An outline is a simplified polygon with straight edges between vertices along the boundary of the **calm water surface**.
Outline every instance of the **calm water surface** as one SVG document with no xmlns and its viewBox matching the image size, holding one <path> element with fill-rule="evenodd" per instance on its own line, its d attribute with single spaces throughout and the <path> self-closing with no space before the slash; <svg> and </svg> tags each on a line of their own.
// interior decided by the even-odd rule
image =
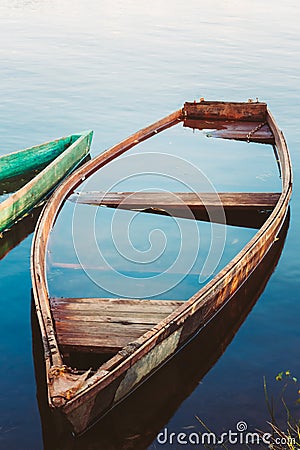
<svg viewBox="0 0 300 450">
<path fill-rule="evenodd" d="M 0 5 L 0 74 L 1 100 L 0 104 L 1 154 L 85 129 L 94 129 L 92 155 L 97 154 L 140 128 L 179 108 L 184 101 L 200 97 L 238 101 L 256 97 L 268 103 L 287 139 L 292 157 L 295 184 L 292 202 L 290 226 L 280 261 L 267 286 L 226 351 L 203 378 L 199 375 L 191 390 L 164 415 L 162 404 L 153 412 L 165 418 L 158 425 L 149 421 L 149 439 L 143 445 L 133 438 L 147 430 L 147 423 L 123 440 L 116 440 L 114 429 L 122 428 L 122 417 L 109 419 L 105 427 L 111 434 L 102 445 L 97 435 L 90 435 L 81 448 L 160 448 L 154 436 L 164 427 L 179 432 L 191 426 L 201 429 L 194 415 L 198 415 L 214 431 L 233 429 L 238 421 L 246 421 L 251 432 L 254 428 L 267 429 L 268 414 L 263 395 L 263 376 L 267 377 L 270 389 L 276 396 L 279 389 L 273 378 L 281 370 L 289 369 L 300 378 L 299 347 L 299 231 L 300 221 L 298 180 L 300 159 L 298 154 L 300 105 L 299 82 L 299 29 L 300 13 L 297 1 L 245 1 L 177 2 L 120 2 L 69 0 L 1 0 Z M 1 298 L 0 444 L 1 449 L 43 449 L 41 422 L 37 404 L 33 361 L 30 310 L 31 306 L 29 260 L 32 234 L 24 240 L 0 261 Z M 189 137 L 189 153 L 184 147 L 187 137 L 186 130 L 176 128 L 146 144 L 142 151 L 173 153 L 198 165 L 218 190 L 278 190 L 278 177 L 270 149 L 264 146 L 208 140 L 198 133 Z M 54 264 L 49 275 L 50 286 L 54 293 L 72 291 L 95 292 L 93 283 L 82 284 L 80 275 Z M 52 263 L 74 263 L 74 257 L 65 238 L 71 214 L 66 208 L 53 236 Z M 252 235 L 253 231 L 228 227 L 223 264 L 235 254 Z M 161 227 L 169 232 L 175 244 L 165 256 L 170 259 L 177 242 L 167 218 L 152 217 L 150 221 L 141 219 L 135 226 L 140 229 Z M 197 281 L 190 277 L 171 295 L 186 299 L 195 289 Z M 295 385 L 290 393 L 291 409 L 299 418 L 299 412 L 293 403 L 299 387 Z M 110 184 L 108 172 L 100 179 L 94 178 L 94 186 Z M 130 403 L 124 413 L 135 421 L 136 410 Z M 148 418 L 146 401 L 137 414 Z M 100 217 L 103 224 L 109 223 L 109 211 Z M 135 243 L 140 252 L 146 249 L 141 239 Z M 138 180 L 131 180 L 126 186 L 131 190 Z M 194 351 L 196 359 L 202 355 L 201 347 Z M 120 270 L 133 271 L 133 267 L 119 266 Z M 61 284 L 67 272 L 70 283 Z M 206 236 L 206 224 L 198 228 Z M 210 148 L 219 159 L 208 156 Z M 84 227 L 79 213 L 78 227 Z M 284 416 L 279 405 L 278 416 Z"/>
</svg>

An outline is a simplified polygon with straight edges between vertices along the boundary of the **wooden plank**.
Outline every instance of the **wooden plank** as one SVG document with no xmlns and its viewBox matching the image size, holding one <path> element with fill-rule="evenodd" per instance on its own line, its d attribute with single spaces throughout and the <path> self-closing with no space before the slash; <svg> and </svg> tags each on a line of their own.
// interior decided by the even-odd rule
<svg viewBox="0 0 300 450">
<path fill-rule="evenodd" d="M 83 352 L 114 353 L 118 351 L 147 332 L 173 312 L 177 308 L 182 305 L 182 301 L 121 299 L 91 298 L 51 298 L 51 308 L 55 326 L 57 338 L 61 349 L 65 352 Z"/>
<path fill-rule="evenodd" d="M 274 145 L 275 142 L 273 134 L 267 123 L 262 126 L 263 122 L 235 121 L 192 119 L 185 119 L 183 126 L 186 127 L 202 130 L 208 130 L 207 135 L 209 137 L 237 140 L 241 141 L 254 142 Z M 258 128 L 255 132 L 251 133 L 257 126 Z"/>
<path fill-rule="evenodd" d="M 148 312 L 152 313 L 154 309 L 164 312 L 173 311 L 181 302 L 170 300 L 142 300 L 132 299 L 98 298 L 51 298 L 51 307 L 52 311 L 71 310 L 76 310 L 98 312 L 108 312 L 119 315 L 121 312 L 130 314 L 139 311 Z"/>
<path fill-rule="evenodd" d="M 202 101 L 200 102 L 186 102 L 183 109 L 185 118 L 202 119 L 222 120 L 257 121 L 262 122 L 266 120 L 267 112 L 267 106 L 265 103 L 255 102 L 245 102 L 241 103 L 233 102 L 218 102 Z"/>
<path fill-rule="evenodd" d="M 231 225 L 255 228 L 259 228 L 276 205 L 280 196 L 278 193 L 189 193 L 143 192 L 80 192 L 69 197 L 69 201 L 85 204 L 130 210 L 135 210 L 148 213 L 168 215 L 178 217 L 220 223 L 224 223 L 224 218 L 223 214 L 215 214 L 223 207 L 226 218 L 226 224 Z"/>
<path fill-rule="evenodd" d="M 55 322 L 58 341 L 63 352 L 83 352 L 104 354 L 107 353 L 116 353 L 131 342 L 144 334 L 153 327 L 153 325 L 145 324 L 134 324 L 126 325 L 120 324 L 84 322 L 84 323 L 69 321 L 66 325 L 65 322 Z"/>
<path fill-rule="evenodd" d="M 72 195 L 69 200 L 83 204 L 100 205 L 112 207 L 120 207 L 123 209 L 132 209 L 165 208 L 167 211 L 179 208 L 179 209 L 187 207 L 194 210 L 198 209 L 205 209 L 210 207 L 237 208 L 245 207 L 246 208 L 274 208 L 280 195 L 279 193 L 258 192 L 252 193 L 209 193 L 173 192 L 121 192 L 96 192 L 82 192 Z"/>
</svg>

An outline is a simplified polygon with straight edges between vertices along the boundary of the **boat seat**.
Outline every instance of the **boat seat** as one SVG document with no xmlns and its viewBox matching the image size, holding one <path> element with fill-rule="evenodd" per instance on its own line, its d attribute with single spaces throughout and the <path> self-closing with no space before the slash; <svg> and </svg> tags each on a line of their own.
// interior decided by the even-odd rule
<svg viewBox="0 0 300 450">
<path fill-rule="evenodd" d="M 103 298 L 51 298 L 50 303 L 57 337 L 60 348 L 63 353 L 78 352 L 115 353 L 144 334 L 173 312 L 178 307 L 182 305 L 183 301 L 163 300 L 146 300 Z"/>
<path fill-rule="evenodd" d="M 79 192 L 70 196 L 69 200 L 75 203 L 124 209 L 156 214 L 165 214 L 177 217 L 220 223 L 224 223 L 225 219 L 227 225 L 249 227 L 259 229 L 276 205 L 281 193 L 267 192 L 222 192 L 218 193 L 167 192 L 95 192 Z M 220 211 L 224 211 L 226 218 Z"/>
</svg>

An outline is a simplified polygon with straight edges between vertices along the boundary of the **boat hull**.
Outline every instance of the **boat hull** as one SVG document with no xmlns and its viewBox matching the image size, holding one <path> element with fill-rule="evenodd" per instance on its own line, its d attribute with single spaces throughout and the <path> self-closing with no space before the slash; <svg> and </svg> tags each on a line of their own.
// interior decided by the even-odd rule
<svg viewBox="0 0 300 450">
<path fill-rule="evenodd" d="M 54 397 L 52 380 L 49 376 L 53 367 L 63 367 L 63 359 L 55 334 L 47 287 L 44 255 L 49 235 L 58 212 L 67 196 L 80 182 L 82 178 L 90 175 L 96 170 L 135 145 L 160 131 L 188 118 L 190 108 L 194 120 L 203 107 L 202 103 L 189 105 L 139 132 L 95 158 L 89 165 L 73 174 L 55 193 L 42 216 L 34 238 L 32 250 L 32 279 L 34 300 L 44 344 L 45 365 L 47 377 L 49 406 L 68 420 L 76 434 L 81 434 L 108 411 L 125 398 L 164 364 L 184 346 L 219 313 L 250 276 L 277 240 L 286 216 L 292 189 L 291 165 L 285 140 L 265 104 L 259 106 L 244 104 L 235 110 L 236 104 L 221 104 L 217 102 L 217 114 L 223 119 L 230 111 L 230 120 L 251 120 L 251 111 L 255 111 L 254 119 L 263 120 L 262 124 L 267 123 L 272 133 L 278 154 L 282 177 L 282 191 L 271 214 L 255 235 L 236 257 L 207 284 L 188 300 L 184 302 L 165 319 L 125 347 L 109 360 L 100 366 L 98 370 L 93 376 L 89 377 L 71 398 Z M 211 101 L 208 106 L 210 111 L 213 106 Z"/>
</svg>

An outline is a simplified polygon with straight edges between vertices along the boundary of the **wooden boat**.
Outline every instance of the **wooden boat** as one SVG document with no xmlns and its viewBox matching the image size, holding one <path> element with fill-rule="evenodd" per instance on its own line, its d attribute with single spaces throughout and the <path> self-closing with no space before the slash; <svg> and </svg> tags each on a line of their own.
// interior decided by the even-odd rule
<svg viewBox="0 0 300 450">
<path fill-rule="evenodd" d="M 31 261 L 33 296 L 43 343 L 49 407 L 59 416 L 67 419 L 75 434 L 80 434 L 127 396 L 177 352 L 223 308 L 254 270 L 276 241 L 285 219 L 292 190 L 292 177 L 290 159 L 285 140 L 266 104 L 257 102 L 238 103 L 201 101 L 192 103 L 185 103 L 183 108 L 131 136 L 98 156 L 74 173 L 57 188 L 40 217 L 33 241 Z M 264 194 L 263 198 L 255 193 L 248 195 L 244 205 L 239 194 L 224 195 L 223 207 L 226 213 L 238 210 L 261 209 L 265 203 L 271 212 L 250 241 L 218 274 L 187 301 L 86 298 L 61 298 L 51 299 L 47 287 L 45 256 L 51 230 L 64 201 L 84 179 L 124 152 L 146 139 L 180 122 L 185 126 L 204 128 L 214 128 L 222 132 L 222 138 L 272 143 L 278 156 L 282 180 L 282 191 L 277 194 Z M 72 356 L 92 352 L 99 361 L 96 371 L 77 371 L 67 365 Z M 139 203 L 140 208 L 149 207 L 148 201 Z M 104 353 L 111 356 L 102 364 Z M 201 210 L 204 206 L 200 201 L 197 208 Z M 77 358 L 77 368 L 81 358 Z M 103 199 L 101 192 L 97 197 Z"/>
<path fill-rule="evenodd" d="M 89 131 L 81 134 L 75 134 L 36 146 L 8 154 L 0 157 L 0 183 L 1 195 L 5 194 L 6 197 L 0 205 L 0 233 L 10 227 L 26 213 L 43 200 L 68 173 L 75 168 L 88 152 L 92 136 L 92 132 Z"/>
</svg>

